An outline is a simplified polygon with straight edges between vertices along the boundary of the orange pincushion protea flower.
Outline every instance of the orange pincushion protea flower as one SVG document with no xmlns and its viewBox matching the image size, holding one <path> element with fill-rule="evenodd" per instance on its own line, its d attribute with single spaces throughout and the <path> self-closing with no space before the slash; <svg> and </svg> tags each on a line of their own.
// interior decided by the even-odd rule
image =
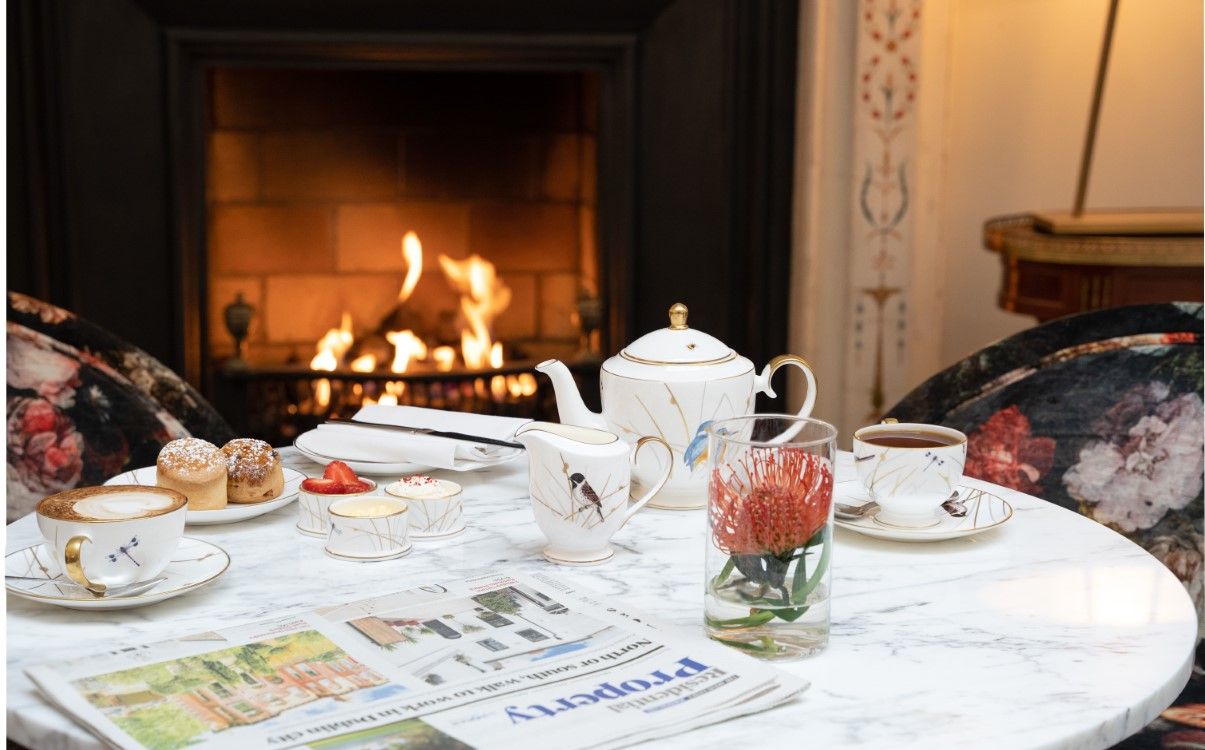
<svg viewBox="0 0 1205 750">
<path fill-rule="evenodd" d="M 711 474 L 709 511 L 713 540 L 718 549 L 730 555 L 783 555 L 804 546 L 827 522 L 832 501 L 833 477 L 830 463 L 823 457 L 800 449 L 784 448 L 753 449 L 733 467 L 715 467 Z"/>
</svg>

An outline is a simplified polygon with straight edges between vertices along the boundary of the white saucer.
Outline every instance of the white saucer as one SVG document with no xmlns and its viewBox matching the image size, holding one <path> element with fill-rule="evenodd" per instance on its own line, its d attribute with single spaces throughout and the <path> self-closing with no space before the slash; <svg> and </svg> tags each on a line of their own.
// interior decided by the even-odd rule
<svg viewBox="0 0 1205 750">
<path fill-rule="evenodd" d="M 6 582 L 6 589 L 12 595 L 29 600 L 43 602 L 71 609 L 124 609 L 147 605 L 178 596 L 201 587 L 219 578 L 227 569 L 230 563 L 230 556 L 220 546 L 195 538 L 183 537 L 172 560 L 161 574 L 166 580 L 145 592 L 130 597 L 98 598 L 76 586 L 55 584 L 51 579 L 59 577 L 48 546 L 41 543 L 10 553 L 5 558 L 5 575 L 47 578 L 45 582 L 22 580 Z"/>
<path fill-rule="evenodd" d="M 452 538 L 464 533 L 467 529 L 467 525 L 455 531 L 443 533 L 429 534 L 417 532 L 413 529 L 410 529 L 409 534 L 410 538 L 415 541 L 437 541 Z"/>
<path fill-rule="evenodd" d="M 889 525 L 877 519 L 877 508 L 861 518 L 854 519 L 835 518 L 835 525 L 873 538 L 906 542 L 934 542 L 970 536 L 1001 526 L 1013 517 L 1013 507 L 1006 501 L 993 493 L 961 484 L 958 488 L 960 500 L 968 511 L 964 517 L 955 517 L 944 513 L 933 525 L 921 528 L 911 528 Z M 868 494 L 860 482 L 841 482 L 835 486 L 834 501 L 845 504 L 859 506 L 870 501 Z"/>
<path fill-rule="evenodd" d="M 413 550 L 413 543 L 409 543 L 404 549 L 396 553 L 384 556 L 376 557 L 360 557 L 341 555 L 324 548 L 325 554 L 333 559 L 350 562 L 358 562 L 362 563 L 383 561 L 395 559 L 408 555 Z"/>
<path fill-rule="evenodd" d="M 225 508 L 213 510 L 188 511 L 186 523 L 190 525 L 207 525 L 233 523 L 262 515 L 287 505 L 297 498 L 301 482 L 306 478 L 302 473 L 287 467 L 283 467 L 284 485 L 281 495 L 274 499 L 258 503 L 228 504 Z M 106 481 L 104 485 L 131 484 L 149 486 L 156 486 L 156 466 L 150 466 L 122 473 Z"/>
<path fill-rule="evenodd" d="M 310 433 L 303 433 L 295 439 L 293 445 L 302 455 L 313 461 L 324 465 L 336 460 L 340 460 L 346 464 L 358 475 L 381 476 L 398 476 L 406 474 L 429 472 L 433 467 L 411 462 L 380 462 L 356 461 L 324 455 L 306 447 L 305 438 Z"/>
<path fill-rule="evenodd" d="M 546 550 L 541 551 L 547 561 L 560 565 L 569 566 L 584 567 L 598 565 L 611 559 L 615 554 L 614 549 L 608 549 L 606 554 L 598 558 L 583 560 L 572 560 L 555 556 L 551 554 Z"/>
</svg>

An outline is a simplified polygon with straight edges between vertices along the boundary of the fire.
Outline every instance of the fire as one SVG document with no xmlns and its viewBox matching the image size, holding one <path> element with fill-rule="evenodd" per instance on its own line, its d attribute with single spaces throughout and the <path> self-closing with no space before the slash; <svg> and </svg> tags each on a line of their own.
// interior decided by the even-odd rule
<svg viewBox="0 0 1205 750">
<path fill-rule="evenodd" d="M 465 366 L 477 369 L 490 365 L 496 367 L 502 364 L 501 346 L 492 341 L 490 326 L 495 318 L 508 307 L 511 297 L 511 290 L 497 278 L 495 266 L 474 253 L 461 262 L 443 255 L 438 260 L 450 285 L 461 294 L 461 312 L 468 327 L 461 331 L 461 350 Z"/>
<path fill-rule="evenodd" d="M 402 242 L 402 252 L 407 264 L 407 272 L 398 296 L 398 302 L 405 302 L 412 294 L 421 276 L 423 268 L 423 253 L 422 246 L 415 232 L 409 231 L 404 236 Z"/>
<path fill-rule="evenodd" d="M 510 304 L 512 292 L 498 277 L 495 266 L 475 253 L 462 261 L 439 255 L 439 262 L 449 284 L 460 296 L 460 355 L 465 366 L 475 369 L 503 367 L 504 362 L 503 344 L 493 340 L 491 330 L 494 321 Z M 349 363 L 345 361 L 355 342 L 350 312 L 343 312 L 340 327 L 330 329 L 317 343 L 317 352 L 310 362 L 311 370 L 334 371 L 345 365 L 355 372 L 368 373 L 377 371 L 384 363 L 379 353 L 362 353 Z M 394 348 L 394 356 L 388 367 L 394 373 L 405 373 L 414 361 L 428 360 L 429 344 L 411 329 L 387 331 L 383 336 Z M 407 268 L 398 296 L 398 304 L 404 304 L 411 298 L 422 276 L 424 264 L 422 243 L 415 232 L 407 231 L 401 240 L 401 251 Z M 451 371 L 456 365 L 456 348 L 441 344 L 430 349 L 431 366 L 441 372 Z M 514 381 L 490 381 L 490 389 L 494 394 L 516 393 L 521 390 Z M 401 393 L 388 390 L 381 395 L 381 404 L 391 397 L 395 400 Z M 321 401 L 330 401 L 329 384 L 319 395 Z"/>
<path fill-rule="evenodd" d="M 314 392 L 315 396 L 315 400 L 320 408 L 324 408 L 328 406 L 330 402 L 331 392 L 331 382 L 327 379 L 323 378 L 316 382 Z"/>
<path fill-rule="evenodd" d="M 434 349 L 432 353 L 432 357 L 435 362 L 437 371 L 446 372 L 452 370 L 455 362 L 456 353 L 454 348 L 450 346 L 439 346 Z"/>
<path fill-rule="evenodd" d="M 340 328 L 328 330 L 326 334 L 320 339 L 317 345 L 318 354 L 311 360 L 310 367 L 315 370 L 334 371 L 338 367 L 343 357 L 354 341 L 352 330 L 352 322 L 350 313 L 343 312 Z"/>
<path fill-rule="evenodd" d="M 387 341 L 395 346 L 395 355 L 390 367 L 391 371 L 397 373 L 406 372 L 412 359 L 425 359 L 427 355 L 427 345 L 409 329 L 401 331 L 391 331 L 385 334 Z"/>
</svg>

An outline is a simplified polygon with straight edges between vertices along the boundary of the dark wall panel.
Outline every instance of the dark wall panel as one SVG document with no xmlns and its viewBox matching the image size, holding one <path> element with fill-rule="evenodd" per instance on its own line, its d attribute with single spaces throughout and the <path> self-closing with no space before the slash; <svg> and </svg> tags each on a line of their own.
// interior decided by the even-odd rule
<svg viewBox="0 0 1205 750">
<path fill-rule="evenodd" d="M 729 59 L 726 53 L 726 0 L 699 0 L 689 3 L 678 2 L 663 13 L 642 40 L 638 164 L 638 251 L 635 260 L 637 306 L 632 328 L 636 335 L 666 325 L 669 305 L 681 301 L 691 309 L 689 323 L 725 341 L 732 341 L 728 312 L 739 296 L 729 286 L 733 258 L 729 242 L 731 205 L 729 195 L 725 80 Z"/>
<path fill-rule="evenodd" d="M 157 25 L 127 0 L 72 0 L 63 6 L 62 116 L 65 175 L 64 186 L 71 208 L 67 239 L 77 311 L 170 364 L 175 358 L 172 254 L 168 238 L 165 120 L 160 36 Z"/>
</svg>

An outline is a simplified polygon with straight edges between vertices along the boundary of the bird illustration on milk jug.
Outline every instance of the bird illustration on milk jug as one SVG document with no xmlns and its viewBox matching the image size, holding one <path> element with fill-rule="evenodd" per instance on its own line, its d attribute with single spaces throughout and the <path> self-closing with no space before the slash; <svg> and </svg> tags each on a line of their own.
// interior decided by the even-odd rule
<svg viewBox="0 0 1205 750">
<path fill-rule="evenodd" d="M 671 471 L 668 481 L 649 503 L 651 507 L 678 509 L 703 508 L 706 504 L 707 422 L 751 414 L 757 392 L 776 396 L 769 383 L 774 373 L 785 364 L 801 369 L 808 386 L 799 416 L 809 416 L 816 400 L 816 381 L 811 367 L 802 357 L 788 354 L 774 358 L 758 373 L 751 362 L 712 336 L 687 326 L 688 307 L 678 302 L 669 309 L 669 327 L 647 333 L 604 362 L 600 373 L 602 414 L 592 412 L 583 403 L 569 369 L 559 360 L 546 360 L 535 367 L 551 379 L 562 423 L 612 431 L 631 445 L 646 434 L 661 437 L 672 449 L 672 462 L 658 452 L 649 452 L 639 458 L 632 475 L 633 492 L 652 486 L 667 468 Z"/>
</svg>

